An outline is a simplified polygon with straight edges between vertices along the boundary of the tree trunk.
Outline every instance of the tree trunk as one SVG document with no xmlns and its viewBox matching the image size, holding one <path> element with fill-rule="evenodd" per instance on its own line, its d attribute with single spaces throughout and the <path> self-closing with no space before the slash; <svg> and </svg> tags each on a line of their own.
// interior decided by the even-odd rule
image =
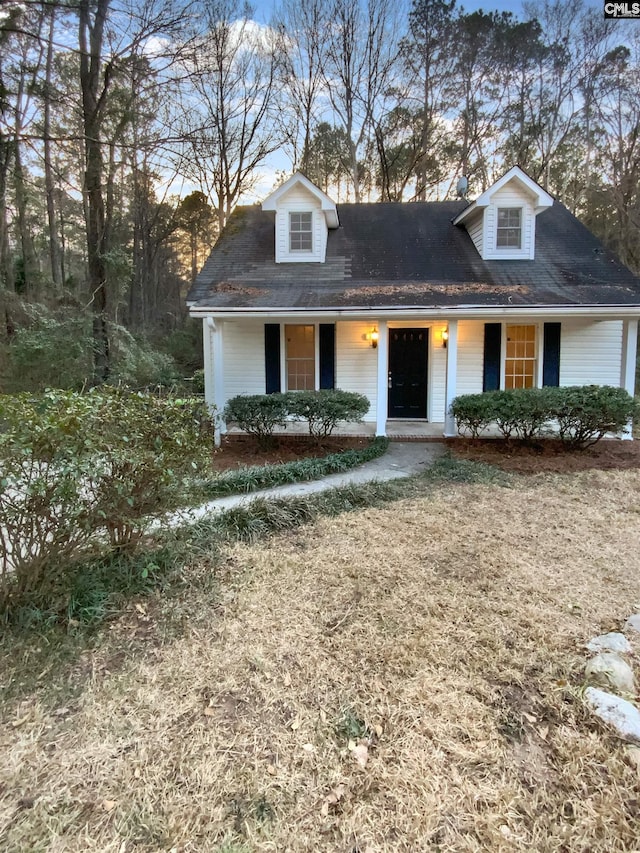
<svg viewBox="0 0 640 853">
<path fill-rule="evenodd" d="M 43 146 L 44 162 L 46 202 L 47 212 L 51 277 L 56 290 L 60 291 L 63 282 L 59 240 L 57 229 L 55 203 L 55 187 L 53 175 L 51 152 L 51 87 L 54 50 L 53 46 L 56 6 L 52 6 L 48 11 L 49 17 L 49 30 L 47 46 L 44 98 Z"/>
<path fill-rule="evenodd" d="M 105 258 L 107 247 L 105 243 L 106 233 L 105 210 L 102 186 L 104 168 L 100 135 L 108 77 L 105 73 L 104 91 L 100 94 L 100 80 L 102 61 L 103 32 L 110 0 L 96 0 L 94 7 L 94 17 L 92 22 L 90 0 L 80 0 L 79 11 L 80 78 L 81 83 L 85 157 L 84 191 L 86 199 L 88 276 L 90 297 L 93 313 L 93 338 L 94 360 L 93 380 L 95 384 L 107 382 L 110 370 L 110 353 L 107 316 L 107 282 Z"/>
</svg>

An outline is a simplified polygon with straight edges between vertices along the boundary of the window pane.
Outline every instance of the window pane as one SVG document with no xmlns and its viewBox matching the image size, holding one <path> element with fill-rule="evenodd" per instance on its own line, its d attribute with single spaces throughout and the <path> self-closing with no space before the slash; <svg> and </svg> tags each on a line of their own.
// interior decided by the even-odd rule
<svg viewBox="0 0 640 853">
<path fill-rule="evenodd" d="M 510 248 L 521 248 L 521 217 L 522 211 L 518 208 L 498 208 L 496 243 L 497 247 Z"/>
<path fill-rule="evenodd" d="M 307 212 L 303 213 L 290 213 L 290 251 L 312 251 L 312 213 Z"/>
<path fill-rule="evenodd" d="M 315 327 L 311 325 L 293 325 L 285 325 L 287 390 L 315 390 Z"/>
<path fill-rule="evenodd" d="M 534 387 L 536 375 L 536 325 L 508 325 L 506 330 L 507 340 L 505 366 L 505 389 Z"/>
</svg>

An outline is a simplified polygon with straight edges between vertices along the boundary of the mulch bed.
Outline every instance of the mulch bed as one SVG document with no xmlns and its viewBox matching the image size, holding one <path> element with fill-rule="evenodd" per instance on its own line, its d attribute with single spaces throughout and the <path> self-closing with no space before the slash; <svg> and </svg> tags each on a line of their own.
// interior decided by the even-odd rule
<svg viewBox="0 0 640 853">
<path fill-rule="evenodd" d="M 640 467 L 640 441 L 602 440 L 592 447 L 582 451 L 568 451 L 560 441 L 551 439 L 540 440 L 530 444 L 519 441 L 507 441 L 495 439 L 468 439 L 456 438 L 447 441 L 447 445 L 456 458 L 490 464 L 505 471 L 522 474 L 550 473 L 569 473 L 592 469 L 607 470 L 631 469 Z"/>
<path fill-rule="evenodd" d="M 559 440 L 545 439 L 530 444 L 515 440 L 453 438 L 447 441 L 447 446 L 456 458 L 487 463 L 505 471 L 522 474 L 551 473 L 569 473 L 592 469 L 613 470 L 640 468 L 640 441 L 603 440 L 594 446 L 582 451 L 569 451 Z M 245 467 L 275 464 L 322 456 L 351 449 L 362 449 L 370 443 L 370 439 L 361 437 L 331 436 L 319 442 L 300 435 L 275 437 L 273 446 L 268 449 L 260 448 L 253 437 L 241 435 L 224 436 L 221 447 L 213 452 L 212 468 L 218 472 Z"/>
<path fill-rule="evenodd" d="M 212 465 L 214 470 L 218 472 L 245 467 L 284 463 L 309 458 L 317 457 L 352 449 L 363 449 L 370 443 L 369 439 L 360 437 L 330 436 L 318 442 L 305 436 L 275 436 L 273 446 L 268 449 L 260 448 L 256 440 L 250 436 L 233 436 L 224 437 L 220 448 L 214 450 Z"/>
</svg>

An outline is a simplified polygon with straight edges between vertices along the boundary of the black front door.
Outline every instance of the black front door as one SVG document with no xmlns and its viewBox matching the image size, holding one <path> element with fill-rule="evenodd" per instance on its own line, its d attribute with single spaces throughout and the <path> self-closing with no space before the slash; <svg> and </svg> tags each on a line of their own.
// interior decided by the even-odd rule
<svg viewBox="0 0 640 853">
<path fill-rule="evenodd" d="M 425 419 L 427 415 L 427 385 L 428 329 L 422 328 L 408 328 L 404 329 L 390 329 L 389 335 L 388 418 L 408 418 Z"/>
</svg>

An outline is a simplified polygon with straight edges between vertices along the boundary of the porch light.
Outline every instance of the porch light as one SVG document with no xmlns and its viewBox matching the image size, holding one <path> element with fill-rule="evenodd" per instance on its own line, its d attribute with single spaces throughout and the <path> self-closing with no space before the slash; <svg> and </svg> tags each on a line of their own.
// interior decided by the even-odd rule
<svg viewBox="0 0 640 853">
<path fill-rule="evenodd" d="M 371 331 L 367 336 L 367 338 L 370 342 L 372 348 L 376 349 L 378 345 L 379 335 L 378 329 L 374 327 Z"/>
<path fill-rule="evenodd" d="M 448 341 L 449 337 L 449 333 L 447 328 L 443 329 L 441 334 L 442 340 L 442 344 L 443 348 L 446 348 L 447 346 Z"/>
</svg>

